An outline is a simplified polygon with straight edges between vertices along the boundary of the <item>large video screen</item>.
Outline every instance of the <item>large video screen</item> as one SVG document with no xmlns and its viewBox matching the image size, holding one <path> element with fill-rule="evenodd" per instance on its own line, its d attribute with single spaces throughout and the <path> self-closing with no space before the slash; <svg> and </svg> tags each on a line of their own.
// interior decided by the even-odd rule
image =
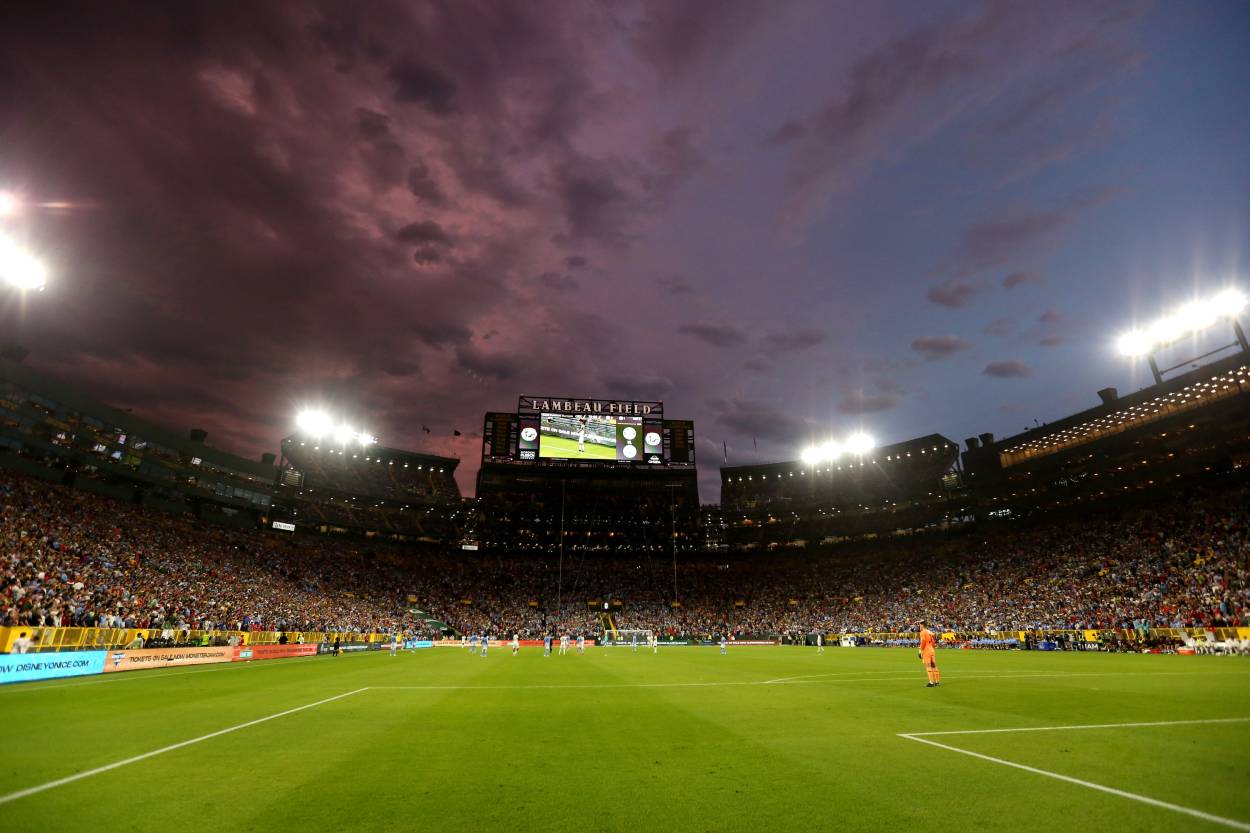
<svg viewBox="0 0 1250 833">
<path fill-rule="evenodd" d="M 576 461 L 609 461 L 635 463 L 661 463 L 662 437 L 657 425 L 644 426 L 642 416 L 542 413 L 539 420 L 538 457 L 545 459 Z"/>
</svg>

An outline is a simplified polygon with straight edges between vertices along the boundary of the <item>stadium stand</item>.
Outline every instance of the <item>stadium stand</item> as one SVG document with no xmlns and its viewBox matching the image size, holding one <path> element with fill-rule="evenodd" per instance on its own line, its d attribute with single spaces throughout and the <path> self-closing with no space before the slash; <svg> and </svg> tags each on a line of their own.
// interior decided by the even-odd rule
<svg viewBox="0 0 1250 833">
<path fill-rule="evenodd" d="M 553 630 L 596 636 L 608 627 L 653 630 L 675 640 L 713 635 L 803 641 L 813 632 L 846 633 L 885 643 L 903 642 L 919 617 L 936 622 L 956 639 L 986 647 L 1027 644 L 1049 634 L 1074 644 L 1109 638 L 1130 647 L 1192 643 L 1195 650 L 1241 643 L 1237 628 L 1250 627 L 1250 533 L 1245 366 L 1218 364 L 1134 395 L 1013 439 L 977 438 L 957 470 L 955 444 L 935 434 L 876 451 L 861 469 L 800 474 L 794 463 L 725 469 L 726 507 L 698 507 L 692 471 L 509 468 L 486 472 L 480 497 L 462 502 L 452 476 L 457 460 L 374 446 L 353 458 L 285 440 L 281 465 L 249 462 L 206 446 L 202 434 L 184 440 L 77 396 L 5 359 L 0 490 L 0 539 L 4 541 L 0 609 L 5 627 L 159 629 L 161 640 L 208 632 L 388 633 L 516 633 L 532 638 Z M 1111 414 L 1122 422 L 1179 396 L 1173 411 L 1112 431 Z M 280 516 L 299 520 L 296 534 L 272 531 Z"/>
</svg>

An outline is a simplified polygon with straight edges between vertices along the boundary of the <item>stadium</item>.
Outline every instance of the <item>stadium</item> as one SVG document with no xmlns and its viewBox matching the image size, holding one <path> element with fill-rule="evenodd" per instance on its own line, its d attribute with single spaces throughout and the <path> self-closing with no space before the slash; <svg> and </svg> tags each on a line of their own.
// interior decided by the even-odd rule
<svg viewBox="0 0 1250 833">
<path fill-rule="evenodd" d="M 0 132 L 0 517 L 0 833 L 144 831 L 875 831 L 1250 831 L 1250 299 L 1243 222 L 1216 256 L 1215 223 L 1246 216 L 1243 126 L 1244 9 L 953 7 L 639 3 L 567 5 L 382 1 L 318 6 L 25 9 L 0 31 L 0 98 L 15 114 Z"/>
</svg>

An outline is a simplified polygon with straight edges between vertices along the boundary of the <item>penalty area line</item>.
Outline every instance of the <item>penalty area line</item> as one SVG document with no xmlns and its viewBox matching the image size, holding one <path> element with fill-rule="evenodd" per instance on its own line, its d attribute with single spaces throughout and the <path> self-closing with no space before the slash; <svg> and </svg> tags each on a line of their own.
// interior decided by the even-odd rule
<svg viewBox="0 0 1250 833">
<path fill-rule="evenodd" d="M 945 744 L 914 734 L 899 734 L 898 737 L 1039 775 L 1181 814 L 1242 831 L 1250 831 L 1250 823 L 1228 818 L 1085 780 Z M 1167 724 L 1109 724 L 1121 726 L 1144 725 L 1171 725 Z M 1093 728 L 1089 727 L 1052 727 L 1057 728 Z M 1190 722 L 1209 722 L 1205 721 L 1185 721 Z"/>
<path fill-rule="evenodd" d="M 1 796 L 0 805 L 129 765 L 169 752 L 263 723 L 281 717 L 286 716 L 367 691 L 369 687 L 361 688 L 219 730 L 108 764 Z"/>
<path fill-rule="evenodd" d="M 913 738 L 950 735 L 963 735 L 1028 732 L 1147 727 L 1235 723 L 1250 722 L 1250 717 L 1236 717 L 1232 718 L 1198 719 L 1189 720 L 1138 722 L 1030 727 L 983 729 L 907 733 L 905 736 Z"/>
</svg>

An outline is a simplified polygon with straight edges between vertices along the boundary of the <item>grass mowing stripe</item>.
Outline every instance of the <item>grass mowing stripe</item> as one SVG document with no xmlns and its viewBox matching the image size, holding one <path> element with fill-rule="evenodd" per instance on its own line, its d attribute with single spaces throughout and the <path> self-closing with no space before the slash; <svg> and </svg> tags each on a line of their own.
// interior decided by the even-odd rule
<svg viewBox="0 0 1250 833">
<path fill-rule="evenodd" d="M 899 734 L 901 738 L 969 756 L 1091 789 L 1193 817 L 1206 821 L 1239 830 L 1250 831 L 1250 823 L 1239 821 L 1130 792 L 1015 762 L 952 746 L 912 734 Z"/>
<path fill-rule="evenodd" d="M 1233 718 L 1200 719 L 1188 720 L 1117 723 L 1008 728 L 981 729 L 907 733 L 913 738 L 947 735 L 962 735 L 1073 730 L 1149 727 L 1250 722 L 1250 717 L 1237 717 Z"/>
<path fill-rule="evenodd" d="M 275 719 L 367 691 L 368 686 L 357 689 L 220 730 L 170 745 L 138 755 L 39 785 L 14 792 L 0 797 L 0 804 L 6 803 L 122 767 L 175 750 Z"/>
</svg>

